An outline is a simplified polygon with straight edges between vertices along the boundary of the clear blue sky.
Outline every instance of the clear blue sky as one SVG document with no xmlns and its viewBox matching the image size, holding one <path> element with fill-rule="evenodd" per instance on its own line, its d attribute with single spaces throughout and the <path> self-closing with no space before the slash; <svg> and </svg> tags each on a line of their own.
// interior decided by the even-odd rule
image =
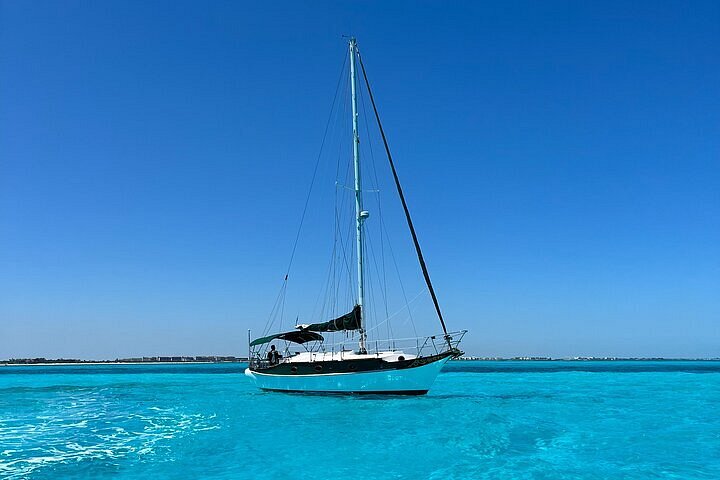
<svg viewBox="0 0 720 480">
<path fill-rule="evenodd" d="M 74 2 L 0 0 L 0 358 L 27 356 L 102 358 L 148 354 L 244 354 L 247 329 L 262 330 L 284 273 L 345 49 L 344 33 L 358 37 L 442 305 L 451 327 L 471 329 L 465 350 L 479 355 L 619 355 L 720 356 L 720 2 L 275 2 Z M 300 245 L 300 258 L 323 257 L 306 242 Z M 303 284 L 295 283 L 293 293 L 303 296 Z"/>
</svg>

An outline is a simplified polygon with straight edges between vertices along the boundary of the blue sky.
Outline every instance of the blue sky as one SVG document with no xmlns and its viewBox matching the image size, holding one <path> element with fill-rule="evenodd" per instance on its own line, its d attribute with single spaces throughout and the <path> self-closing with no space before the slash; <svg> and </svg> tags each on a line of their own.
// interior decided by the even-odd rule
<svg viewBox="0 0 720 480">
<path fill-rule="evenodd" d="M 346 47 L 343 35 L 357 35 L 449 327 L 471 329 L 464 348 L 475 355 L 601 355 L 720 356 L 720 5 L 716 2 L 277 2 L 271 6 L 258 2 L 23 2 L 0 0 L 0 358 L 27 356 L 103 358 L 149 354 L 244 354 L 247 329 L 262 330 L 282 281 Z M 303 299 L 318 296 L 315 276 L 301 277 L 328 255 L 312 213 L 300 242 L 288 293 L 287 315 L 308 315 Z M 392 229 L 410 297 L 422 287 L 400 222 Z M 420 331 L 437 331 L 428 301 L 417 315 Z"/>
</svg>

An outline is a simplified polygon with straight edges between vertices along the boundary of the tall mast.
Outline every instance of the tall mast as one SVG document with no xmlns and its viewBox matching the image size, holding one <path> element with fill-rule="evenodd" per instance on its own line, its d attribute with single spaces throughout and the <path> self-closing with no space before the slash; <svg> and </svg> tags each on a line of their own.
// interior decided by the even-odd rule
<svg viewBox="0 0 720 480">
<path fill-rule="evenodd" d="M 351 94 L 352 114 L 353 136 L 353 154 L 355 181 L 356 227 L 357 266 L 358 288 L 358 296 L 357 303 L 360 307 L 359 349 L 361 353 L 366 353 L 366 339 L 364 301 L 364 283 L 363 250 L 364 236 L 363 223 L 368 214 L 363 208 L 362 199 L 362 189 L 359 149 L 358 114 L 357 106 L 355 61 L 357 48 L 356 40 L 353 36 L 349 41 Z"/>
</svg>

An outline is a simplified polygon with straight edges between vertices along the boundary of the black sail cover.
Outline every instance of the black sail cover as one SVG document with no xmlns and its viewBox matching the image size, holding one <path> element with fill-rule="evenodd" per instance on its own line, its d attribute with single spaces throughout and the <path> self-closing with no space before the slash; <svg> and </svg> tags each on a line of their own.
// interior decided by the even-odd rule
<svg viewBox="0 0 720 480">
<path fill-rule="evenodd" d="M 327 322 L 311 324 L 302 329 L 305 330 L 317 332 L 330 332 L 348 330 L 356 330 L 360 328 L 361 306 L 356 304 L 352 311 L 333 320 Z"/>
</svg>

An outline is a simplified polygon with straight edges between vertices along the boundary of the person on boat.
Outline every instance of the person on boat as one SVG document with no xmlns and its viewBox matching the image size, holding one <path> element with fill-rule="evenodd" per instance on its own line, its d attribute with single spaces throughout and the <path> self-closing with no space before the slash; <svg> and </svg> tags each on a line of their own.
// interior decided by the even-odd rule
<svg viewBox="0 0 720 480">
<path fill-rule="evenodd" d="M 277 350 L 276 351 L 275 345 L 271 345 L 271 348 L 267 355 L 268 360 L 271 365 L 273 365 L 279 363 L 281 356 Z"/>
</svg>

